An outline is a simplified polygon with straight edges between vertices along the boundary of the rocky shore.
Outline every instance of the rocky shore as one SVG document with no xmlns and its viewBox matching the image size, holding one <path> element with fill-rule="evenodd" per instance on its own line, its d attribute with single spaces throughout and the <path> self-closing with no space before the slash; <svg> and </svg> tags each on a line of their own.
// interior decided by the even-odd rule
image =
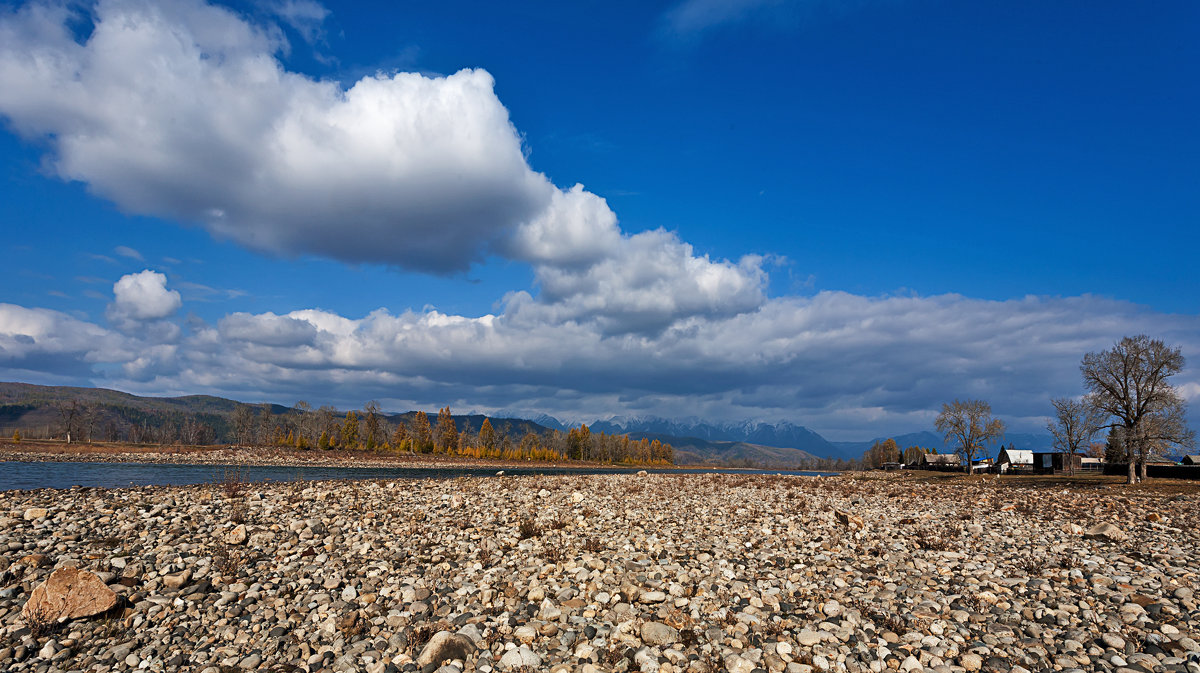
<svg viewBox="0 0 1200 673">
<path fill-rule="evenodd" d="M 645 474 L 270 484 L 104 490 L 0 492 L 0 671 L 440 671 L 789 671 L 1033 671 L 1200 672 L 1200 579 L 1200 498 L 1107 487 L 1087 490 L 999 488 L 987 482 L 937 484 L 839 478 Z"/>
<path fill-rule="evenodd" d="M 427 469 L 432 468 L 528 467 L 532 466 L 566 468 L 621 467 L 612 465 L 577 461 L 558 463 L 480 459 L 441 455 L 366 452 L 362 451 L 310 451 L 263 447 L 219 446 L 189 447 L 134 447 L 126 445 L 48 444 L 25 444 L 0 444 L 0 461 L 45 462 L 93 462 L 175 464 L 233 466 L 399 468 Z"/>
</svg>

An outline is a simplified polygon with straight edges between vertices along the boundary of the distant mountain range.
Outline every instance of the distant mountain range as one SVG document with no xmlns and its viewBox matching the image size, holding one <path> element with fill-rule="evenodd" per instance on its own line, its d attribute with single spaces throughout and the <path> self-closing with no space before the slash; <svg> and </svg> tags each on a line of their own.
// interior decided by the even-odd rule
<svg viewBox="0 0 1200 673">
<path fill-rule="evenodd" d="M 877 441 L 893 438 L 902 449 L 911 446 L 935 448 L 941 453 L 953 452 L 953 448 L 945 443 L 943 436 L 929 431 L 883 436 L 866 441 L 850 442 L 831 442 L 813 430 L 786 421 L 774 424 L 750 421 L 735 423 L 714 424 L 693 418 L 671 420 L 657 417 L 636 417 L 620 416 L 596 421 L 588 426 L 593 430 L 634 436 L 651 435 L 676 447 L 691 447 L 702 456 L 711 456 L 729 452 L 728 448 L 716 448 L 723 443 L 738 443 L 758 447 L 763 461 L 780 456 L 760 449 L 792 449 L 816 458 L 857 459 Z M 1025 433 L 1008 433 L 996 446 L 1013 444 L 1018 448 L 1046 451 L 1052 450 L 1052 438 L 1048 435 Z M 552 417 L 541 415 L 536 422 L 551 427 L 562 424 Z M 753 454 L 752 449 L 738 449 L 738 455 Z"/>
<path fill-rule="evenodd" d="M 797 449 L 817 457 L 838 457 L 837 447 L 815 432 L 805 427 L 786 422 L 772 424 L 749 421 L 737 423 L 711 424 L 695 418 L 672 420 L 655 417 L 613 417 L 606 420 L 598 420 L 589 426 L 592 430 L 618 434 L 631 433 L 655 433 L 667 436 L 693 438 L 717 442 L 742 442 L 756 445 Z"/>
</svg>

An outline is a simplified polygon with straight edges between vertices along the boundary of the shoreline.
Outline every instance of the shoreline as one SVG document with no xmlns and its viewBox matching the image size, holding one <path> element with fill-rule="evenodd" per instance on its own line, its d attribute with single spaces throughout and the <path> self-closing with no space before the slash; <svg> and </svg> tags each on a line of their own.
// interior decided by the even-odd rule
<svg viewBox="0 0 1200 673">
<path fill-rule="evenodd" d="M 212 446 L 200 447 L 140 447 L 88 444 L 71 445 L 40 443 L 25 440 L 18 445 L 11 442 L 0 444 L 0 461 L 43 462 L 80 462 L 178 464 L 228 466 L 427 469 L 450 468 L 505 469 L 539 467 L 586 470 L 599 468 L 635 471 L 643 469 L 703 469 L 714 466 L 644 465 L 615 464 L 575 461 L 512 461 L 429 454 L 373 454 L 351 451 L 310 451 L 256 447 Z"/>
<path fill-rule="evenodd" d="M 70 445 L 38 440 L 24 440 L 19 444 L 0 442 L 0 462 L 72 462 L 131 463 L 259 467 L 425 469 L 529 469 L 544 468 L 586 471 L 598 469 L 608 469 L 635 472 L 642 470 L 696 470 L 752 473 L 762 471 L 804 472 L 832 474 L 834 470 L 801 470 L 785 467 L 751 468 L 704 464 L 697 465 L 605 463 L 586 461 L 519 461 L 434 454 L 387 454 L 352 451 L 327 451 L 286 449 L 266 447 L 238 447 L 225 445 L 161 447 L 78 443 Z"/>
</svg>

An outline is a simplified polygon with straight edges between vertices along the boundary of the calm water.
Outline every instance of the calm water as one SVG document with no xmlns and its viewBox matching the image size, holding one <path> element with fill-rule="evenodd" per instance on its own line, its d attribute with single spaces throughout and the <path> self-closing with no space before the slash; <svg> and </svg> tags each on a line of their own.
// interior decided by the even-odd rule
<svg viewBox="0 0 1200 673">
<path fill-rule="evenodd" d="M 346 479 L 447 478 L 466 476 L 494 476 L 499 468 L 408 468 L 229 466 L 140 463 L 60 462 L 14 462 L 0 462 L 0 490 L 45 488 L 96 487 L 118 487 L 156 485 L 188 485 L 222 481 L 227 472 L 236 469 L 243 480 L 256 482 L 271 481 Z M 547 466 L 522 468 L 504 468 L 505 475 L 607 474 L 626 473 L 632 470 L 616 468 L 565 468 Z M 650 472 L 689 473 L 785 474 L 789 475 L 830 476 L 837 473 L 767 470 L 646 469 Z"/>
</svg>

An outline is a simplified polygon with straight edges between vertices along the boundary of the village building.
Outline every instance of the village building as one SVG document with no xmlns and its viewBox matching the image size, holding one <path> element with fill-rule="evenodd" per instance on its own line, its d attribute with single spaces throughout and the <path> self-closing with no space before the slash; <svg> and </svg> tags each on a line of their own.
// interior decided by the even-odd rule
<svg viewBox="0 0 1200 673">
<path fill-rule="evenodd" d="M 1033 457 L 1033 472 L 1047 474 L 1062 474 L 1082 471 L 1082 456 L 1078 454 L 1071 454 L 1060 452 L 1034 452 Z"/>
<path fill-rule="evenodd" d="M 954 471 L 962 469 L 962 463 L 959 457 L 955 454 L 922 454 L 916 466 L 916 469 L 947 471 Z"/>
<path fill-rule="evenodd" d="M 1005 448 L 1000 451 L 996 461 L 996 468 L 999 473 L 1003 474 L 1016 471 L 1021 472 L 1032 472 L 1034 467 L 1033 452 L 1030 450 L 1010 448 Z"/>
</svg>

